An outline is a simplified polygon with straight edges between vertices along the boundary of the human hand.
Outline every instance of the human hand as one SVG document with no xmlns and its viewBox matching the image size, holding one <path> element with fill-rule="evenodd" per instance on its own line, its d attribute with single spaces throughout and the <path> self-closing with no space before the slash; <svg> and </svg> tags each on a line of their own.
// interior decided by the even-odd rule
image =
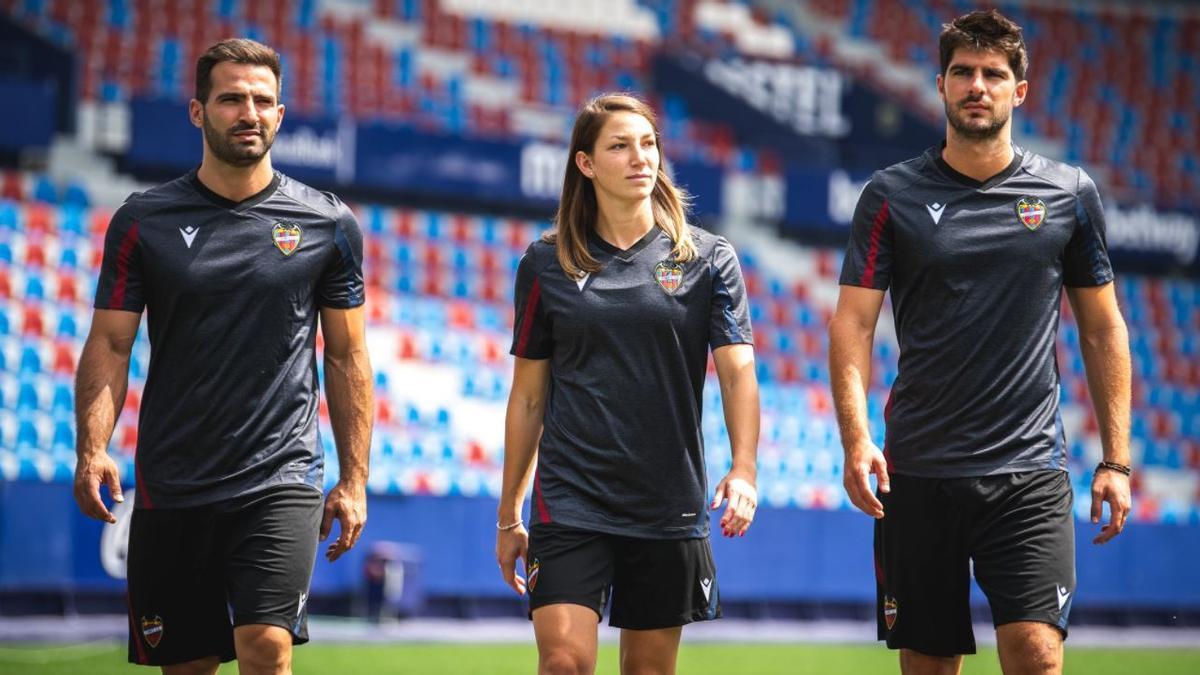
<svg viewBox="0 0 1200 675">
<path fill-rule="evenodd" d="M 852 504 L 868 515 L 881 519 L 884 515 L 883 506 L 870 487 L 869 476 L 874 473 L 878 479 L 879 490 L 883 493 L 890 493 L 890 478 L 888 473 L 886 460 L 879 448 L 869 441 L 846 448 L 843 472 L 843 480 L 844 488 Z"/>
<path fill-rule="evenodd" d="M 1100 534 L 1092 540 L 1094 544 L 1105 544 L 1122 532 L 1131 507 L 1130 484 L 1128 476 L 1110 469 L 1099 468 L 1095 471 L 1092 486 L 1091 522 L 1095 524 L 1100 523 L 1103 513 L 1103 503 L 1108 502 L 1110 509 L 1110 518 L 1108 523 L 1102 526 Z"/>
<path fill-rule="evenodd" d="M 753 521 L 758 501 L 758 497 L 753 477 L 735 469 L 729 472 L 718 484 L 710 508 L 716 510 L 724 500 L 728 500 L 728 506 L 720 521 L 723 535 L 727 537 L 744 536 Z"/>
<path fill-rule="evenodd" d="M 517 559 L 527 560 L 528 544 L 528 533 L 525 527 L 520 524 L 510 529 L 497 529 L 496 556 L 504 582 L 518 594 L 523 596 L 526 592 L 527 580 L 516 572 Z"/>
<path fill-rule="evenodd" d="M 354 546 L 358 540 L 366 523 L 366 491 L 364 485 L 347 483 L 340 480 L 330 491 L 326 498 L 320 530 L 320 540 L 325 541 L 330 534 L 335 520 L 339 523 L 340 531 L 338 538 L 327 547 L 326 556 L 330 562 L 336 561 L 339 557 Z"/>
<path fill-rule="evenodd" d="M 74 497 L 82 513 L 89 517 L 111 523 L 116 523 L 116 518 L 103 503 L 100 494 L 100 484 L 106 484 L 114 501 L 118 503 L 124 502 L 117 465 L 105 451 L 78 461 L 76 466 L 74 484 Z"/>
</svg>

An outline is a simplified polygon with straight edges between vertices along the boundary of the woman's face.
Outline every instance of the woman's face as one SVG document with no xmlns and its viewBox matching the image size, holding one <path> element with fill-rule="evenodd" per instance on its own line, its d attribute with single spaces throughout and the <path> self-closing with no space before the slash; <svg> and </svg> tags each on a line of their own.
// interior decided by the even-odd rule
<svg viewBox="0 0 1200 675">
<path fill-rule="evenodd" d="M 591 178 L 599 199 L 606 197 L 622 201 L 640 201 L 649 198 L 655 186 L 660 160 L 659 150 L 654 129 L 646 118 L 636 113 L 620 111 L 610 114 L 601 129 L 591 153 L 578 152 L 575 158 L 576 164 L 586 177 Z"/>
</svg>

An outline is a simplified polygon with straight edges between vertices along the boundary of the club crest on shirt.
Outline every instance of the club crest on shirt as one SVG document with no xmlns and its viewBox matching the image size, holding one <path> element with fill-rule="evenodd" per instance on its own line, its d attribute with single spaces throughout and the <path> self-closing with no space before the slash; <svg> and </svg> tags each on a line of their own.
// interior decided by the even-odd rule
<svg viewBox="0 0 1200 675">
<path fill-rule="evenodd" d="M 142 632 L 146 642 L 153 648 L 157 646 L 161 639 L 163 631 L 163 622 L 160 616 L 157 615 L 152 618 L 142 617 L 141 622 Z"/>
<path fill-rule="evenodd" d="M 895 598 L 890 596 L 885 596 L 884 601 L 884 607 L 883 612 L 886 626 L 888 630 L 892 629 L 897 619 L 898 611 L 897 602 Z"/>
<path fill-rule="evenodd" d="M 536 558 L 528 566 L 526 572 L 526 577 L 527 591 L 532 592 L 536 585 L 540 569 L 540 561 Z"/>
<path fill-rule="evenodd" d="M 272 239 L 275 246 L 286 256 L 290 256 L 300 245 L 302 234 L 300 227 L 293 223 L 288 223 L 276 222 L 272 229 Z"/>
<path fill-rule="evenodd" d="M 672 294 L 682 285 L 683 277 L 683 267 L 678 263 L 673 261 L 665 260 L 657 264 L 654 271 L 654 277 L 658 284 L 668 293 Z"/>
<path fill-rule="evenodd" d="M 1035 197 L 1026 196 L 1020 199 L 1016 205 L 1016 212 L 1021 223 L 1031 231 L 1038 229 L 1045 219 L 1046 211 L 1046 206 L 1042 200 Z"/>
</svg>

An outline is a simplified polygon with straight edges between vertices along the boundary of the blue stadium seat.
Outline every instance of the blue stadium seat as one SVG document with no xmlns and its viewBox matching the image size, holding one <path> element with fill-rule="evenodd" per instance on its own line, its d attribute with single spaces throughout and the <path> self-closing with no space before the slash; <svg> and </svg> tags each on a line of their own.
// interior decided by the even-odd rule
<svg viewBox="0 0 1200 675">
<path fill-rule="evenodd" d="M 86 194 L 81 197 L 69 191 L 65 199 L 72 200 L 84 199 L 83 203 L 67 203 L 59 208 L 59 232 L 65 234 L 84 235 L 87 229 L 85 223 L 85 210 L 88 206 Z M 63 251 L 74 250 L 64 242 Z"/>
<path fill-rule="evenodd" d="M 15 444 L 17 449 L 36 449 L 40 447 L 39 436 L 38 431 L 33 419 L 30 417 L 21 417 L 18 421 L 18 430 Z"/>
<path fill-rule="evenodd" d="M 63 190 L 62 203 L 65 211 L 70 210 L 78 214 L 78 209 L 86 208 L 90 206 L 90 199 L 86 187 L 83 183 L 76 181 L 70 181 Z"/>
<path fill-rule="evenodd" d="M 61 315 L 59 321 L 55 334 L 58 338 L 67 337 L 77 337 L 78 333 L 78 329 L 76 321 L 71 312 L 64 311 Z"/>
<path fill-rule="evenodd" d="M 65 420 L 59 420 L 55 424 L 53 437 L 51 447 L 56 450 L 69 450 L 74 448 L 75 442 L 75 433 L 72 424 Z"/>
<path fill-rule="evenodd" d="M 32 193 L 34 200 L 52 204 L 57 204 L 59 200 L 58 189 L 48 177 L 44 176 L 39 176 L 34 179 L 34 185 Z"/>
<path fill-rule="evenodd" d="M 23 374 L 30 373 L 37 374 L 42 372 L 42 365 L 40 355 L 35 347 L 27 344 L 21 350 L 19 372 Z"/>
<path fill-rule="evenodd" d="M 31 271 L 27 277 L 25 292 L 25 298 L 30 299 L 45 300 L 45 286 L 40 276 L 34 272 Z"/>
<path fill-rule="evenodd" d="M 5 199 L 0 199 L 0 230 L 16 230 L 18 223 L 18 219 L 16 205 L 12 201 Z M 12 261 L 10 256 L 9 261 Z"/>
<path fill-rule="evenodd" d="M 69 413 L 74 411 L 74 401 L 72 388 L 69 384 L 61 382 L 55 385 L 51 410 L 55 413 Z"/>
</svg>

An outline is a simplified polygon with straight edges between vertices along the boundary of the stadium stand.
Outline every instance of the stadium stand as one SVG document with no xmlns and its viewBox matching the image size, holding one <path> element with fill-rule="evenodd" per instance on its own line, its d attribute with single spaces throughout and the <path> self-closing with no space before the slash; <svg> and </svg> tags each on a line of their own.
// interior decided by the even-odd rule
<svg viewBox="0 0 1200 675">
<path fill-rule="evenodd" d="M 1016 119 L 1016 133 L 1061 143 L 1063 160 L 1092 166 L 1113 196 L 1154 202 L 1166 208 L 1196 209 L 1200 185 L 1200 136 L 1193 110 L 1200 96 L 1200 13 L 1194 5 L 1164 3 L 1095 3 L 1085 10 L 1065 3 L 1041 3 L 1009 0 L 990 3 L 1023 26 L 1030 53 L 1032 83 L 1026 105 Z M 836 24 L 847 43 L 864 40 L 877 45 L 888 59 L 914 66 L 927 76 L 927 83 L 938 70 L 937 37 L 946 18 L 975 9 L 978 3 L 955 0 L 812 0 L 803 4 L 815 14 Z M 826 44 L 823 52 L 832 58 L 832 49 Z"/>
<path fill-rule="evenodd" d="M 479 135 L 565 136 L 573 106 L 596 91 L 620 89 L 651 91 L 649 65 L 657 47 L 836 64 L 827 39 L 809 39 L 801 26 L 789 27 L 784 11 L 776 21 L 754 3 L 682 0 L 558 3 L 457 0 L 308 1 L 288 5 L 192 0 L 164 3 L 147 0 L 3 0 L 0 7 L 81 54 L 80 96 L 85 101 L 125 100 L 134 95 L 187 100 L 195 58 L 206 45 L 230 34 L 246 35 L 276 45 L 288 65 L 283 94 L 294 111 L 406 122 L 420 128 Z M 1200 11 L 1104 2 L 1092 12 L 1011 0 L 996 4 L 1026 28 L 1036 82 L 1016 129 L 1021 136 L 1062 144 L 1064 160 L 1094 166 L 1101 183 L 1120 198 L 1148 200 L 1167 208 L 1195 208 L 1200 186 L 1200 128 L 1190 111 L 1200 97 Z M 839 26 L 847 43 L 865 40 L 878 44 L 886 58 L 936 73 L 936 35 L 946 17 L 969 11 L 975 4 L 959 0 L 917 1 L 813 0 L 799 4 Z M 730 129 L 690 118 L 677 100 L 660 100 L 674 137 L 668 151 L 726 162 L 739 159 Z"/>
</svg>

